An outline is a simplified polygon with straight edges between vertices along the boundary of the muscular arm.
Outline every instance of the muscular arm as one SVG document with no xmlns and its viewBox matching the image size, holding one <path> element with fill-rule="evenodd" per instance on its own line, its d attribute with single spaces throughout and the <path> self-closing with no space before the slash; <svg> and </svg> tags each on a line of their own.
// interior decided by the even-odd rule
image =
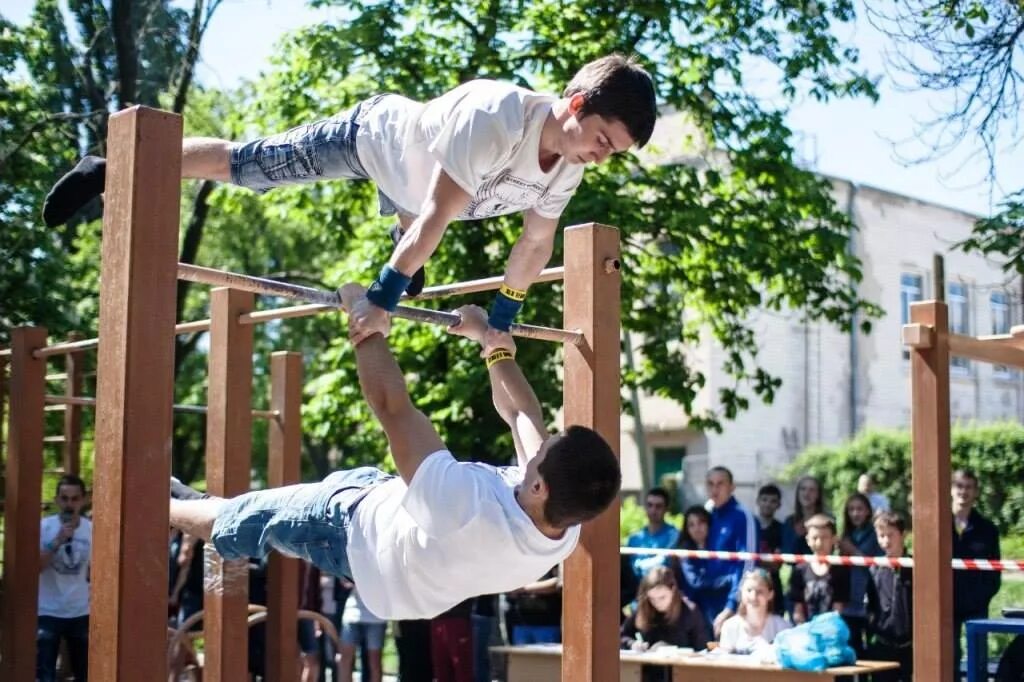
<svg viewBox="0 0 1024 682">
<path fill-rule="evenodd" d="M 524 230 L 512 249 L 507 263 L 504 281 L 507 286 L 517 290 L 526 291 L 550 260 L 553 250 L 554 238 L 558 225 L 558 220 L 541 216 L 531 210 L 524 213 Z"/>
<path fill-rule="evenodd" d="M 427 456 L 446 447 L 427 417 L 413 405 L 407 389 L 404 377 L 383 336 L 376 334 L 360 342 L 355 350 L 359 380 L 365 398 L 381 424 L 388 439 L 391 452 L 400 475 L 407 484 L 411 483 L 418 467 Z M 345 308 L 350 309 L 353 295 L 343 290 L 342 297 L 347 299 Z"/>
<path fill-rule="evenodd" d="M 515 360 L 497 362 L 489 370 L 493 401 L 498 414 L 509 425 L 516 447 L 518 465 L 524 467 L 538 452 L 548 433 L 539 401 Z"/>
<path fill-rule="evenodd" d="M 462 211 L 470 201 L 471 196 L 459 186 L 436 164 L 428 191 L 428 197 L 421 208 L 420 213 L 412 222 L 393 254 L 389 263 L 391 267 L 408 276 L 424 265 L 437 248 L 448 226 Z"/>
</svg>

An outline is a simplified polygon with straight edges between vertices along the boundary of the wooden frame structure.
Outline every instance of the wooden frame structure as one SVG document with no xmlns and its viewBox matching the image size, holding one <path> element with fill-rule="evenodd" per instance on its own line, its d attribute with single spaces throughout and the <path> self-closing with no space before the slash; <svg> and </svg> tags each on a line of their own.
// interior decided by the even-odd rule
<svg viewBox="0 0 1024 682">
<path fill-rule="evenodd" d="M 90 677 L 100 680 L 167 678 L 166 613 L 168 498 L 173 385 L 173 334 L 211 331 L 207 435 L 207 477 L 211 493 L 231 496 L 248 488 L 251 432 L 252 323 L 311 314 L 337 306 L 322 292 L 297 292 L 301 288 L 266 280 L 177 264 L 181 117 L 144 107 L 132 107 L 110 116 L 100 299 L 100 337 L 46 346 L 45 329 L 14 329 L 12 350 L 0 354 L 11 362 L 11 392 L 23 398 L 11 405 L 8 447 L 5 564 L 9 579 L 3 625 L 2 679 L 18 682 L 33 680 L 35 659 L 34 623 L 38 580 L 39 506 L 46 357 L 98 348 L 93 574 L 105 577 L 93 583 L 90 630 Z M 616 229 L 591 223 L 565 230 L 566 266 L 542 272 L 542 281 L 565 280 L 565 330 L 517 325 L 514 334 L 565 343 L 565 422 L 589 426 L 602 434 L 619 453 L 619 241 Z M 564 678 L 588 682 L 618 679 L 618 505 L 614 506 L 583 528 L 582 541 L 566 565 Z M 269 472 L 272 486 L 297 481 L 300 444 L 301 355 L 281 352 L 272 358 L 271 408 L 266 414 L 271 420 Z M 232 583 L 225 567 L 219 591 L 207 594 L 205 625 L 207 647 L 206 680 L 237 680 L 246 676 L 246 586 Z M 295 643 L 296 561 L 276 556 L 271 564 L 268 623 L 278 647 L 268 647 L 268 675 L 283 682 L 298 676 L 291 653 Z M 213 292 L 211 319 L 174 324 L 176 278 L 233 286 Z M 499 288 L 501 277 L 430 288 L 423 299 Z M 271 293 L 314 303 L 271 311 L 252 311 L 253 293 Z M 448 326 L 458 319 L 454 314 L 411 308 L 400 316 Z M 52 395 L 50 402 L 80 407 L 90 402 Z"/>
<path fill-rule="evenodd" d="M 950 395 L 949 364 L 952 356 L 1024 369 L 1024 327 L 1014 327 L 1009 335 L 973 337 L 949 333 L 948 310 L 945 301 L 912 302 L 910 309 L 910 323 L 902 328 L 903 343 L 911 349 L 912 470 L 914 549 L 914 604 L 928 608 L 914 608 L 914 639 L 929 646 L 914 646 L 914 678 L 923 682 L 954 679 L 955 666 L 954 653 L 951 509 Z"/>
</svg>

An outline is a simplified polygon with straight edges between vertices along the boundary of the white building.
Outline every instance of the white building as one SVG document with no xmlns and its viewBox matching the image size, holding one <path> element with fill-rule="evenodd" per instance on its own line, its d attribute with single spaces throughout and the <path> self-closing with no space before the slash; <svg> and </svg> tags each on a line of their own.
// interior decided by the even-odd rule
<svg viewBox="0 0 1024 682">
<path fill-rule="evenodd" d="M 685 501 L 703 500 L 703 478 L 709 466 L 724 465 L 734 471 L 739 499 L 751 503 L 760 484 L 772 481 L 779 470 L 808 445 L 841 443 L 866 427 L 909 427 L 910 412 L 909 356 L 901 344 L 899 331 L 908 318 L 908 303 L 936 297 L 933 260 L 936 253 L 943 256 L 951 330 L 972 336 L 1008 332 L 1011 325 L 1020 323 L 1021 282 L 981 256 L 965 254 L 952 246 L 969 235 L 977 216 L 839 179 L 832 179 L 836 205 L 847 209 L 858 228 L 851 248 L 861 261 L 864 277 L 858 288 L 861 297 L 880 305 L 885 317 L 873 321 L 872 333 L 844 332 L 827 322 L 806 324 L 796 315 L 763 310 L 752 317 L 760 342 L 759 363 L 784 383 L 769 406 L 752 397 L 749 409 L 725 424 L 722 435 L 689 429 L 681 407 L 667 400 L 641 396 L 640 405 L 648 480 L 642 480 L 634 417 L 622 417 L 622 460 L 625 492 L 639 491 L 656 483 L 664 473 L 681 472 Z M 990 421 L 1024 418 L 1024 382 L 1019 372 L 954 358 L 951 369 L 951 416 L 958 421 Z M 689 358 L 707 372 L 704 400 L 730 379 L 721 372 L 721 350 L 709 342 L 695 349 Z"/>
</svg>

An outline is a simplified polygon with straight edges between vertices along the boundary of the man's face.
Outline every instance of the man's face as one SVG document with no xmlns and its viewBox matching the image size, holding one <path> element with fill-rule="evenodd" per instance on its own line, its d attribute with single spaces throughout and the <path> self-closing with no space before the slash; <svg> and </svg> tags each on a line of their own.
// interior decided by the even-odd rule
<svg viewBox="0 0 1024 682">
<path fill-rule="evenodd" d="M 971 478 L 963 475 L 954 477 L 951 487 L 952 502 L 954 506 L 958 506 L 963 509 L 972 509 L 979 495 L 977 483 Z"/>
<path fill-rule="evenodd" d="M 878 525 L 875 529 L 879 546 L 886 556 L 893 557 L 901 556 L 903 552 L 903 533 L 891 526 L 883 525 Z"/>
<path fill-rule="evenodd" d="M 716 508 L 723 506 L 731 497 L 735 488 L 734 484 L 724 472 L 718 471 L 713 471 L 706 477 L 706 490 L 708 497 Z"/>
<path fill-rule="evenodd" d="M 55 501 L 62 513 L 69 513 L 77 516 L 80 512 L 85 502 L 84 494 L 78 486 L 65 484 L 59 487 L 55 496 Z"/>
<path fill-rule="evenodd" d="M 758 495 L 757 502 L 758 512 L 761 517 L 766 519 L 774 517 L 781 504 L 779 497 L 773 494 Z"/>
<path fill-rule="evenodd" d="M 585 116 L 581 113 L 584 100 L 582 95 L 576 94 L 570 100 L 569 108 L 571 115 L 562 126 L 562 135 L 561 154 L 571 164 L 603 163 L 611 154 L 628 150 L 635 143 L 625 126 L 620 120 L 607 118 L 594 114 Z"/>
<path fill-rule="evenodd" d="M 826 555 L 831 554 L 834 547 L 834 535 L 830 529 L 826 527 L 812 527 L 807 529 L 806 538 L 807 543 L 813 554 Z"/>
<path fill-rule="evenodd" d="M 665 500 L 659 495 L 647 495 L 645 502 L 645 509 L 649 524 L 656 526 L 661 525 L 664 521 L 667 505 Z"/>
</svg>

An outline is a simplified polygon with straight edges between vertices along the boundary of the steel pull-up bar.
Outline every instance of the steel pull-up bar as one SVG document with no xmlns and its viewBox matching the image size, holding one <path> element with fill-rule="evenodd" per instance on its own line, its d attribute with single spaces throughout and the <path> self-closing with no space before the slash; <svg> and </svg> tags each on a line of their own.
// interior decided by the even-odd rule
<svg viewBox="0 0 1024 682">
<path fill-rule="evenodd" d="M 263 295 L 276 296 L 337 309 L 342 306 L 338 292 L 319 289 L 187 264 L 178 263 L 178 278 L 192 282 L 231 288 Z M 583 332 L 531 325 L 513 324 L 510 330 L 514 336 L 581 345 L 584 339 Z M 396 317 L 445 326 L 457 325 L 461 317 L 456 313 L 430 310 L 399 305 L 391 314 Z"/>
<path fill-rule="evenodd" d="M 79 396 L 45 395 L 44 400 L 47 404 L 56 408 L 62 408 L 69 406 L 96 407 L 96 399 L 92 397 Z M 204 415 L 208 413 L 208 407 L 203 405 L 174 404 L 173 409 L 177 412 Z M 253 417 L 265 419 L 276 419 L 280 416 L 278 411 L 253 409 L 251 412 Z"/>
</svg>

